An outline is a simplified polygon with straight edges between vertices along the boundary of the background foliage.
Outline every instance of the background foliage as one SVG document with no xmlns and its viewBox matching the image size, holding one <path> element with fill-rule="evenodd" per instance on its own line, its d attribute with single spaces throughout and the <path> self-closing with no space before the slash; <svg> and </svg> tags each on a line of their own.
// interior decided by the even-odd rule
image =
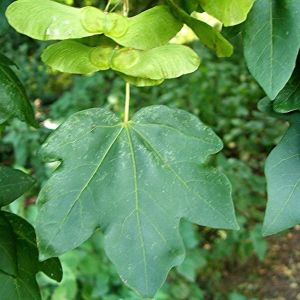
<svg viewBox="0 0 300 300">
<path fill-rule="evenodd" d="M 157 87 L 132 88 L 132 111 L 151 104 L 162 104 L 187 110 L 198 116 L 224 140 L 225 149 L 210 163 L 226 173 L 233 185 L 233 195 L 241 230 L 232 232 L 217 230 L 205 229 L 183 222 L 181 228 L 188 253 L 187 258 L 183 265 L 172 271 L 167 282 L 157 296 L 156 300 L 187 299 L 228 299 L 233 300 L 246 299 L 241 295 L 246 293 L 249 300 L 252 296 L 250 288 L 243 286 L 237 286 L 233 289 L 228 288 L 223 281 L 227 274 L 250 261 L 263 260 L 267 250 L 267 243 L 261 236 L 261 227 L 266 200 L 265 183 L 263 168 L 266 157 L 286 128 L 286 124 L 262 113 L 256 108 L 257 102 L 264 94 L 247 71 L 241 52 L 239 38 L 234 39 L 235 55 L 229 59 L 220 59 L 198 44 L 192 45 L 203 60 L 199 70 L 191 75 L 166 82 Z M 34 205 L 37 193 L 55 166 L 50 164 L 44 165 L 37 156 L 38 150 L 49 133 L 69 116 L 75 112 L 95 106 L 104 106 L 121 115 L 123 110 L 124 82 L 111 72 L 98 73 L 94 76 L 73 76 L 54 72 L 41 63 L 40 54 L 45 45 L 18 34 L 8 27 L 0 16 L 0 51 L 15 61 L 20 68 L 16 71 L 26 87 L 28 95 L 35 107 L 38 121 L 43 123 L 43 127 L 34 129 L 17 120 L 13 121 L 2 133 L 0 145 L 0 161 L 8 165 L 23 169 L 33 175 L 37 180 L 35 186 L 27 195 L 10 206 L 10 210 L 24 216 L 33 222 L 35 218 L 36 209 Z M 98 231 L 92 238 L 79 248 L 66 254 L 62 258 L 64 277 L 62 284 L 58 285 L 42 275 L 38 276 L 44 299 L 61 300 L 83 299 L 88 300 L 96 299 L 111 300 L 123 299 L 130 300 L 138 299 L 135 294 L 123 286 L 113 267 L 104 254 L 102 246 L 102 234 Z M 158 1 L 133 1 L 132 6 L 138 11 Z M 101 3 L 91 1 L 74 1 L 77 6 L 92 4 L 99 7 Z M 4 1 L 0 6 L 2 10 L 9 1 Z M 70 1 L 60 1 L 70 4 Z"/>
</svg>

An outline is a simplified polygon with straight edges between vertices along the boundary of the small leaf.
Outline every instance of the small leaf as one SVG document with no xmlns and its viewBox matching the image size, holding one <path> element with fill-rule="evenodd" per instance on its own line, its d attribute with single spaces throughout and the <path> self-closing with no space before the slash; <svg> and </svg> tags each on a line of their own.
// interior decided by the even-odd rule
<svg viewBox="0 0 300 300">
<path fill-rule="evenodd" d="M 9 22 L 9 24 L 19 32 L 35 39 L 42 40 L 58 40 L 87 37 L 96 34 L 88 31 L 84 28 L 81 22 L 82 16 L 84 12 L 83 9 L 75 8 L 52 1 L 48 0 L 19 0 L 12 3 L 8 8 L 6 12 L 6 16 Z"/>
<path fill-rule="evenodd" d="M 9 204 L 25 193 L 33 184 L 34 182 L 33 178 L 26 174 L 18 170 L 12 169 L 8 167 L 0 166 L 0 208 Z"/>
<path fill-rule="evenodd" d="M 20 120 L 24 121 L 33 126 L 37 127 L 38 125 L 34 117 L 34 112 L 26 94 L 25 89 L 22 84 L 18 78 L 9 66 L 13 64 L 9 59 L 2 55 L 0 57 L 0 124 L 1 124 L 15 117 L 19 118 Z"/>
<path fill-rule="evenodd" d="M 267 97 L 265 97 L 258 101 L 257 107 L 259 111 L 271 116 L 275 117 L 276 118 L 278 117 L 278 113 L 274 112 L 273 107 L 273 101 L 272 101 Z"/>
<path fill-rule="evenodd" d="M 59 259 L 55 258 L 51 258 L 41 262 L 40 263 L 39 270 L 44 273 L 50 278 L 58 282 L 61 282 L 63 273 L 62 267 L 60 262 Z"/>
<path fill-rule="evenodd" d="M 200 4 L 207 13 L 215 17 L 219 20 L 226 26 L 233 26 L 241 23 L 245 21 L 249 12 L 253 5 L 255 0 L 199 0 Z"/>
<path fill-rule="evenodd" d="M 299 141 L 300 131 L 300 114 L 294 114 L 290 116 L 291 124 L 285 135 L 276 147 L 272 151 L 267 159 L 265 170 L 267 180 L 268 200 L 266 213 L 263 228 L 263 235 L 269 235 L 274 234 L 294 226 L 300 223 L 300 207 L 299 203 L 300 191 L 300 145 Z"/>
<path fill-rule="evenodd" d="M 233 48 L 231 44 L 225 39 L 219 31 L 205 23 L 193 17 L 188 14 L 178 6 L 175 4 L 173 0 L 167 0 L 167 2 L 170 6 L 175 15 L 183 22 L 191 28 L 197 36 L 202 43 L 207 47 L 216 52 L 217 56 L 222 57 L 226 57 L 231 56 L 233 52 Z"/>
<path fill-rule="evenodd" d="M 273 100 L 283 88 L 291 76 L 295 66 L 300 44 L 300 24 L 299 20 L 300 4 L 299 0 L 283 0 L 279 1 L 273 0 L 257 0 L 254 5 L 245 23 L 243 35 L 244 49 L 245 58 L 249 69 L 251 73 L 262 87 L 270 99 Z"/>
<path fill-rule="evenodd" d="M 182 45 L 169 44 L 164 46 L 144 51 L 124 48 L 116 51 L 112 59 L 111 65 L 113 70 L 116 70 L 129 76 L 152 79 L 153 80 L 158 80 L 174 78 L 196 71 L 199 66 L 200 62 L 198 55 L 191 49 Z"/>
<path fill-rule="evenodd" d="M 8 212 L 4 212 L 0 211 L 0 253 L 6 255 L 0 255 L 0 293 L 2 299 L 27 300 L 40 300 L 41 298 L 39 288 L 35 279 L 36 273 L 40 271 L 38 257 L 38 253 L 34 229 L 31 225 L 21 218 Z M 44 266 L 43 268 L 49 270 L 50 267 L 55 268 L 51 271 L 57 275 L 58 279 L 62 277 L 60 264 L 58 259 L 52 259 L 49 267 Z"/>
<path fill-rule="evenodd" d="M 152 297 L 165 280 L 168 272 L 172 267 L 181 263 L 184 257 L 184 248 L 179 231 L 180 218 L 184 218 L 197 224 L 219 228 L 237 229 L 231 197 L 231 187 L 226 177 L 218 171 L 203 165 L 208 156 L 217 152 L 223 147 L 220 139 L 194 116 L 186 112 L 161 106 L 152 106 L 144 109 L 137 113 L 128 124 L 122 123 L 120 119 L 107 110 L 96 108 L 74 114 L 49 137 L 42 149 L 42 156 L 47 161 L 63 161 L 39 194 L 39 210 L 37 228 L 39 243 L 43 258 L 59 255 L 76 247 L 91 236 L 99 226 L 104 232 L 106 253 L 116 266 L 119 273 L 124 282 L 145 297 Z"/>
<path fill-rule="evenodd" d="M 258 224 L 253 228 L 252 228 L 250 232 L 250 236 L 255 252 L 258 257 L 260 261 L 264 261 L 264 259 L 266 255 L 268 247 L 267 241 L 263 238 L 261 233 L 262 229 L 260 224 Z"/>
<path fill-rule="evenodd" d="M 296 67 L 292 76 L 286 85 L 280 92 L 274 100 L 273 107 L 276 112 L 283 113 L 287 113 L 296 110 L 300 110 L 300 68 Z"/>
</svg>

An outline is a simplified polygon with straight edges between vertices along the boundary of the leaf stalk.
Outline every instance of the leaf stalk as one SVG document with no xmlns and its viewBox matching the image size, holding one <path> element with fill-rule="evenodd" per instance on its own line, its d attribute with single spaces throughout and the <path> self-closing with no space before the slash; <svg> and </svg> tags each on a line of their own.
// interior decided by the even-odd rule
<svg viewBox="0 0 300 300">
<path fill-rule="evenodd" d="M 108 12 L 109 8 L 111 4 L 111 0 L 108 0 L 107 4 L 104 10 L 106 12 Z"/>
<path fill-rule="evenodd" d="M 124 123 L 127 124 L 129 120 L 129 115 L 130 99 L 130 85 L 127 81 L 126 84 L 126 91 L 125 102 L 124 119 Z"/>
<path fill-rule="evenodd" d="M 130 100 L 130 85 L 127 81 L 126 83 L 125 92 L 125 101 L 124 118 L 124 122 L 125 126 L 127 124 L 129 120 L 129 116 Z M 123 0 L 123 15 L 127 17 L 129 12 L 129 0 Z"/>
<path fill-rule="evenodd" d="M 123 14 L 126 18 L 128 16 L 129 12 L 129 0 L 123 0 Z"/>
</svg>

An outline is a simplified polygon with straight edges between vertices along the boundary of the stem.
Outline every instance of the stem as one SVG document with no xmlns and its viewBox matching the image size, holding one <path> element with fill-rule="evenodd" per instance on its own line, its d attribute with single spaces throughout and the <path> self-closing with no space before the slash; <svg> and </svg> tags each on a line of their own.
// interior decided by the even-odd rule
<svg viewBox="0 0 300 300">
<path fill-rule="evenodd" d="M 113 12 L 119 5 L 121 1 L 122 0 L 119 0 L 111 9 L 109 12 Z"/>
<path fill-rule="evenodd" d="M 124 123 L 127 124 L 129 120 L 129 116 L 130 100 L 130 85 L 127 81 L 126 84 L 126 91 L 125 102 L 124 119 Z M 126 18 L 128 16 L 129 10 L 129 0 L 123 0 L 123 14 Z"/>
<path fill-rule="evenodd" d="M 111 2 L 111 0 L 108 0 L 107 4 L 104 10 L 106 12 L 108 12 Z"/>
<path fill-rule="evenodd" d="M 127 17 L 129 12 L 129 0 L 123 0 L 123 15 Z"/>
<path fill-rule="evenodd" d="M 130 98 L 130 85 L 127 81 L 126 83 L 126 91 L 125 104 L 125 108 L 124 112 L 125 110 L 124 119 L 124 123 L 127 124 L 129 120 L 129 114 Z"/>
</svg>

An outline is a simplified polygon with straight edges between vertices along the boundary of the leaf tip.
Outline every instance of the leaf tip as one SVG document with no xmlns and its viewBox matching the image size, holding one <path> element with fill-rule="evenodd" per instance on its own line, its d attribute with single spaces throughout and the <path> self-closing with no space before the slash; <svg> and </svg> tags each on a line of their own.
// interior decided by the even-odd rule
<svg viewBox="0 0 300 300">
<path fill-rule="evenodd" d="M 235 220 L 232 230 L 238 230 L 236 231 L 240 230 L 240 227 L 237 221 Z"/>
<path fill-rule="evenodd" d="M 275 232 L 269 229 L 269 226 L 263 225 L 262 232 L 262 236 L 265 237 L 267 237 L 275 234 L 278 232 Z"/>
</svg>

